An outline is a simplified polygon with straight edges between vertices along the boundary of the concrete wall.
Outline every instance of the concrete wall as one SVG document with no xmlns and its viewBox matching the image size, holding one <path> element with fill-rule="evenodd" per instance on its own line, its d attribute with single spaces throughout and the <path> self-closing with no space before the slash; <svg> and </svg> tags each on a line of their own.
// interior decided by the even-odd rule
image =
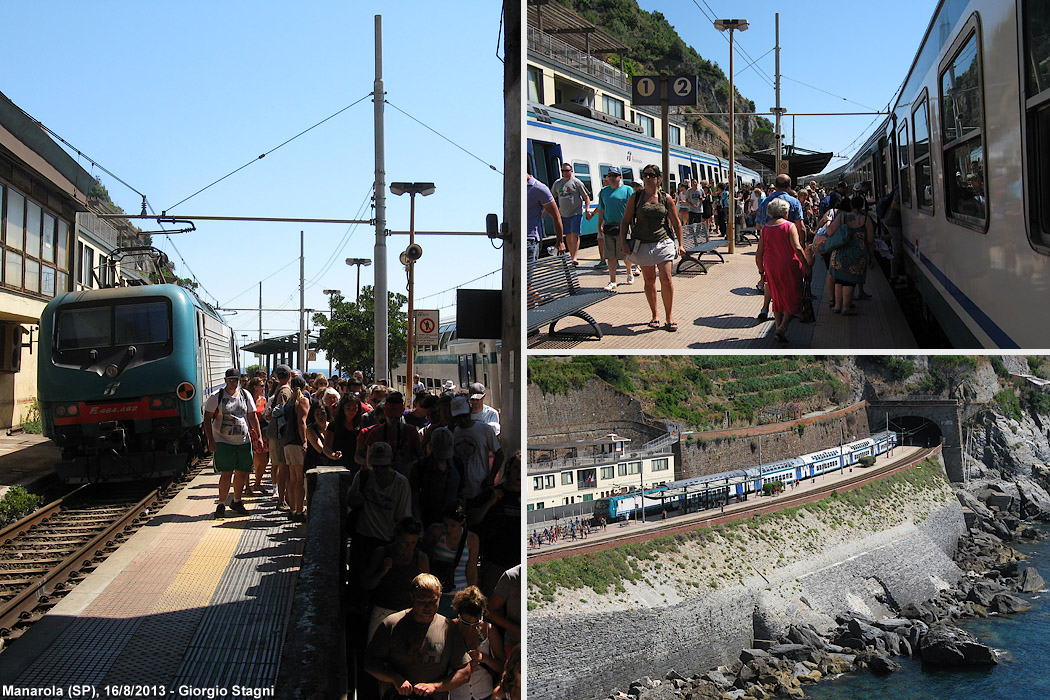
<svg viewBox="0 0 1050 700">
<path fill-rule="evenodd" d="M 965 528 L 959 503 L 953 499 L 917 524 L 905 524 L 823 552 L 819 559 L 795 562 L 783 568 L 769 583 L 754 576 L 745 585 L 703 594 L 679 604 L 594 615 L 531 615 L 529 621 L 529 695 L 557 700 L 586 700 L 607 695 L 615 686 L 625 691 L 630 681 L 643 676 L 660 677 L 672 668 L 687 676 L 731 661 L 756 638 L 768 638 L 786 630 L 788 623 L 810 622 L 821 628 L 832 626 L 834 613 L 851 609 L 881 616 L 889 613 L 881 599 L 899 605 L 933 598 L 940 585 L 957 581 L 962 573 L 950 558 Z"/>
</svg>

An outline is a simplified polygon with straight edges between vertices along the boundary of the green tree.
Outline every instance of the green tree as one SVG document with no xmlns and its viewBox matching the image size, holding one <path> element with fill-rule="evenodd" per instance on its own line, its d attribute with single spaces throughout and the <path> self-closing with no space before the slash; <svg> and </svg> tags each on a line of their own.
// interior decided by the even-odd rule
<svg viewBox="0 0 1050 700">
<path fill-rule="evenodd" d="M 362 370 L 367 377 L 375 378 L 374 347 L 375 328 L 374 319 L 374 287 L 369 285 L 361 288 L 360 304 L 346 300 L 339 294 L 331 295 L 331 318 L 324 314 L 315 314 L 313 318 L 314 324 L 321 328 L 317 345 L 342 368 L 349 370 Z M 388 291 L 388 358 L 389 366 L 393 367 L 398 359 L 406 354 L 407 311 L 403 310 L 408 301 L 406 296 Z"/>
<path fill-rule="evenodd" d="M 930 373 L 939 375 L 947 388 L 947 394 L 950 399 L 960 384 L 976 370 L 977 362 L 974 357 L 949 355 L 930 357 Z"/>
</svg>

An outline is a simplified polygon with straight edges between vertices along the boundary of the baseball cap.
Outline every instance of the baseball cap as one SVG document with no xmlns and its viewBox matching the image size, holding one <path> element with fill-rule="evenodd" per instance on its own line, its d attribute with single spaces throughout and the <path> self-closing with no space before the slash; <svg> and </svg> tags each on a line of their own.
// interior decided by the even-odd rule
<svg viewBox="0 0 1050 700">
<path fill-rule="evenodd" d="M 486 393 L 485 387 L 482 383 L 476 382 L 469 385 L 470 397 L 472 399 L 481 399 L 485 397 Z"/>
<path fill-rule="evenodd" d="M 274 370 L 274 374 L 279 378 L 284 378 L 290 376 L 291 372 L 291 369 L 288 365 L 282 364 L 277 366 Z"/>
<path fill-rule="evenodd" d="M 466 415 L 470 413 L 470 407 L 466 397 L 460 396 L 452 398 L 451 407 L 451 416 Z"/>
<path fill-rule="evenodd" d="M 372 466 L 391 465 L 393 457 L 391 447 L 388 443 L 379 441 L 373 444 L 369 447 L 367 457 L 368 463 Z"/>
<path fill-rule="evenodd" d="M 233 378 L 240 379 L 240 372 L 236 369 L 231 368 L 231 369 L 226 370 L 225 375 L 225 379 Z"/>
<path fill-rule="evenodd" d="M 618 166 L 613 166 L 608 169 L 607 174 L 613 174 L 622 175 L 621 170 Z"/>
<path fill-rule="evenodd" d="M 447 427 L 442 427 L 435 430 L 432 434 L 430 440 L 430 446 L 433 456 L 439 459 L 450 459 L 453 455 L 453 436 L 451 431 Z"/>
</svg>

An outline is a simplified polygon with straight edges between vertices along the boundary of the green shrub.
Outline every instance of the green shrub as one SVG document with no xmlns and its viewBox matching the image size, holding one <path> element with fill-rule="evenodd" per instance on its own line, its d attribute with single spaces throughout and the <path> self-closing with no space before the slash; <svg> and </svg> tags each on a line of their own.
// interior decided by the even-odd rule
<svg viewBox="0 0 1050 700">
<path fill-rule="evenodd" d="M 30 407 L 22 421 L 22 428 L 26 433 L 35 434 L 42 434 L 42 427 L 38 399 L 34 398 Z"/>
<path fill-rule="evenodd" d="M 21 486 L 12 486 L 0 501 L 0 529 L 28 515 L 41 506 L 42 498 L 38 495 L 31 493 Z"/>
<path fill-rule="evenodd" d="M 1023 416 L 1019 400 L 1012 388 L 1007 388 L 998 392 L 993 398 L 993 402 L 999 414 L 1019 422 L 1021 421 Z"/>
<path fill-rule="evenodd" d="M 990 363 L 997 376 L 1001 378 L 1008 379 L 1011 377 L 1011 373 L 1007 369 L 1002 361 L 999 357 L 992 355 L 994 356 L 989 356 Z"/>
</svg>

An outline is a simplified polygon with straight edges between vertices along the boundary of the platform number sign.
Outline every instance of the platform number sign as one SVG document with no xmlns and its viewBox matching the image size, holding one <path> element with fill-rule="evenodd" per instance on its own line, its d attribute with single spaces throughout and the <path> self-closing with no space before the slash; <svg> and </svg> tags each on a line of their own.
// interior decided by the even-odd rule
<svg viewBox="0 0 1050 700">
<path fill-rule="evenodd" d="M 632 102 L 636 105 L 643 105 L 656 106 L 660 104 L 660 94 L 659 90 L 660 76 L 640 76 L 633 79 Z"/>
<path fill-rule="evenodd" d="M 638 76 L 633 78 L 632 85 L 632 100 L 634 105 L 649 106 L 659 106 L 661 102 L 661 97 L 665 96 L 669 105 L 690 105 L 695 106 L 697 102 L 697 76 Z M 661 89 L 661 83 L 666 83 L 666 88 Z"/>
</svg>

